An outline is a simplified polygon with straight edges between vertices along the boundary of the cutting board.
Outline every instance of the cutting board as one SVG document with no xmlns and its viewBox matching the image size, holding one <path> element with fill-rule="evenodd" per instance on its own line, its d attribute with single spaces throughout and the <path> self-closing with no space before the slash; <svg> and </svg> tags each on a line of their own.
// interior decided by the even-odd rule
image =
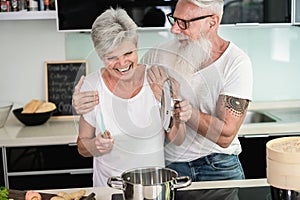
<svg viewBox="0 0 300 200">
<path fill-rule="evenodd" d="M 25 200 L 25 196 L 27 191 L 17 190 L 9 189 L 9 199 L 12 198 L 10 199 L 19 200 Z M 56 194 L 44 193 L 39 192 L 40 196 L 41 194 L 42 200 L 49 200 L 54 196 L 56 196 Z M 83 200 L 95 200 L 95 193 L 92 192 L 92 193 L 87 196 L 84 196 L 80 199 Z"/>
<path fill-rule="evenodd" d="M 9 198 L 11 198 L 15 200 L 25 200 L 25 197 L 26 191 L 18 190 L 9 189 Z M 52 198 L 50 197 L 56 196 L 56 194 L 40 193 L 41 197 L 42 195 L 42 200 L 49 200 Z"/>
</svg>

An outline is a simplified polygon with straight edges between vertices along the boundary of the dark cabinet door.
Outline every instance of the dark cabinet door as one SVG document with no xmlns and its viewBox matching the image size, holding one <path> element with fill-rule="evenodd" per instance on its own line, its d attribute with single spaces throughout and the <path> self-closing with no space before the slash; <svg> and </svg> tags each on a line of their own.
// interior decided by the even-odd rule
<svg viewBox="0 0 300 200">
<path fill-rule="evenodd" d="M 225 24 L 248 23 L 291 23 L 291 0 L 267 0 L 253 1 L 247 2 L 249 1 L 235 0 L 224 0 L 224 12 L 221 24 Z"/>
<path fill-rule="evenodd" d="M 12 172 L 33 171 L 52 170 L 71 169 L 75 169 L 92 168 L 92 157 L 87 158 L 82 156 L 78 153 L 76 145 L 53 145 L 49 146 L 43 146 L 21 147 L 10 147 L 6 148 L 7 158 L 8 173 Z"/>
<path fill-rule="evenodd" d="M 2 152 L 2 148 L 0 148 L 0 186 L 4 186 L 5 184 L 4 180 L 4 176 L 3 161 Z"/>
<path fill-rule="evenodd" d="M 15 176 L 10 176 L 9 179 L 9 189 L 26 190 L 33 190 L 54 189 L 76 188 L 89 187 L 93 187 L 92 174 L 73 174 L 67 173 L 65 174 L 55 174 L 37 175 Z"/>
<path fill-rule="evenodd" d="M 269 136 L 260 137 L 256 136 L 258 137 L 240 137 L 239 139 L 242 147 L 242 151 L 240 155 L 239 156 L 240 161 L 243 167 L 246 179 L 261 178 L 266 178 L 266 146 L 265 148 L 266 143 L 270 140 Z"/>
<path fill-rule="evenodd" d="M 242 152 L 239 156 L 239 158 L 243 167 L 246 179 L 266 178 L 266 145 L 268 141 L 281 137 L 300 136 L 300 133 L 290 133 L 288 134 L 264 135 L 246 136 L 240 136 L 239 138 L 242 148 Z"/>
<path fill-rule="evenodd" d="M 48 189 L 63 188 L 92 187 L 92 178 L 93 158 L 91 157 L 87 158 L 82 156 L 78 153 L 76 145 L 53 145 L 49 146 L 16 147 L 6 147 L 7 162 L 8 180 L 10 189 L 26 190 L 31 189 Z"/>
<path fill-rule="evenodd" d="M 296 0 L 295 3 L 295 10 L 294 17 L 295 19 L 294 20 L 297 25 L 300 25 L 300 0 Z"/>
</svg>

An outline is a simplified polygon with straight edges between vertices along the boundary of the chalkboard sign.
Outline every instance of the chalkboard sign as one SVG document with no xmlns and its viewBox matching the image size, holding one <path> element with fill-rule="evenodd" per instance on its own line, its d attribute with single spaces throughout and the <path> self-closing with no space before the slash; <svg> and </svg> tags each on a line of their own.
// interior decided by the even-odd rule
<svg viewBox="0 0 300 200">
<path fill-rule="evenodd" d="M 71 118 L 76 114 L 72 106 L 72 96 L 74 87 L 78 82 L 81 76 L 88 74 L 88 65 L 86 60 L 76 60 L 74 61 L 66 61 L 56 62 L 50 61 L 52 62 L 46 61 L 45 64 L 45 71 L 46 99 L 47 101 L 55 103 L 57 108 L 53 114 L 54 119 L 56 117 Z"/>
</svg>

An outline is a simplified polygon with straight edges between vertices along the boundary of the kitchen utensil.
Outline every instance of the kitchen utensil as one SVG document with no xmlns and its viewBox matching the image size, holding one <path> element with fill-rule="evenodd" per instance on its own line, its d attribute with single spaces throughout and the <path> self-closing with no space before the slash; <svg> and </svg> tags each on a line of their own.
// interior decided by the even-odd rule
<svg viewBox="0 0 300 200">
<path fill-rule="evenodd" d="M 270 185 L 271 196 L 271 200 L 300 200 L 300 192 L 298 191 L 289 190 L 278 188 L 271 186 Z"/>
<path fill-rule="evenodd" d="M 123 190 L 123 200 L 142 200 L 146 199 L 159 200 L 175 200 L 175 193 L 176 189 L 186 187 L 190 185 L 191 181 L 190 177 L 186 176 L 178 177 L 177 172 L 171 169 L 166 168 L 154 167 L 148 168 L 138 168 L 126 171 L 120 176 L 114 176 L 109 178 L 107 184 L 111 187 L 116 189 Z"/>
<path fill-rule="evenodd" d="M 282 189 L 300 191 L 300 170 L 299 172 L 300 166 L 300 137 L 282 137 L 275 139 L 271 140 L 266 144 L 267 150 L 267 180 L 270 185 L 274 187 Z"/>
<path fill-rule="evenodd" d="M 173 118 L 174 112 L 174 105 L 182 100 L 179 98 L 175 99 L 174 96 L 172 84 L 170 79 L 168 77 L 164 82 L 162 90 L 161 105 L 160 115 L 162 120 L 163 128 L 168 132 L 172 125 Z"/>
<path fill-rule="evenodd" d="M 26 191 L 22 190 L 9 189 L 9 199 L 19 200 L 23 200 L 25 199 Z M 41 194 L 42 200 L 49 200 L 53 197 L 58 196 L 55 194 L 49 193 L 39 192 L 40 196 Z M 93 192 L 87 196 L 83 196 L 80 200 L 95 200 L 95 193 Z"/>
<path fill-rule="evenodd" d="M 102 134 L 103 138 L 111 138 L 111 135 L 109 131 L 105 128 L 104 119 L 102 112 L 100 114 L 100 130 Z"/>
<path fill-rule="evenodd" d="M 4 126 L 6 122 L 10 112 L 13 106 L 13 103 L 9 102 L 0 102 L 0 128 Z"/>
<path fill-rule="evenodd" d="M 51 116 L 52 116 L 53 112 L 53 111 L 46 112 L 40 113 L 21 113 L 23 109 L 24 108 L 16 108 L 18 109 L 14 109 L 13 112 L 16 118 L 25 125 L 28 126 L 32 126 L 39 125 L 43 124 L 48 121 Z"/>
<path fill-rule="evenodd" d="M 93 192 L 91 193 L 87 196 L 82 198 L 81 200 L 95 200 L 95 195 L 97 195 Z"/>
</svg>

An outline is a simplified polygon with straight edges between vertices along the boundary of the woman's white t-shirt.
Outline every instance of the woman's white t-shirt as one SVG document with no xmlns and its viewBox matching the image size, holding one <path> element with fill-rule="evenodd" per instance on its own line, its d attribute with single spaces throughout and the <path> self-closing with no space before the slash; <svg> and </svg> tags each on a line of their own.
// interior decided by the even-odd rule
<svg viewBox="0 0 300 200">
<path fill-rule="evenodd" d="M 160 116 L 159 107 L 145 76 L 143 86 L 140 92 L 132 98 L 128 99 L 121 98 L 113 94 L 106 86 L 102 78 L 100 69 L 86 76 L 83 86 L 80 91 L 85 91 L 98 90 L 100 103 L 96 106 L 94 110 L 82 116 L 91 126 L 95 127 L 95 135 L 99 134 L 103 128 L 101 124 L 105 124 L 105 129 L 110 131 L 111 136 L 114 140 L 114 144 L 113 148 L 110 152 L 94 158 L 93 169 L 93 186 L 106 186 L 108 177 L 115 176 L 119 176 L 125 171 L 133 168 L 157 166 L 161 167 L 165 167 L 164 156 L 164 139 L 165 137 Z"/>
</svg>

